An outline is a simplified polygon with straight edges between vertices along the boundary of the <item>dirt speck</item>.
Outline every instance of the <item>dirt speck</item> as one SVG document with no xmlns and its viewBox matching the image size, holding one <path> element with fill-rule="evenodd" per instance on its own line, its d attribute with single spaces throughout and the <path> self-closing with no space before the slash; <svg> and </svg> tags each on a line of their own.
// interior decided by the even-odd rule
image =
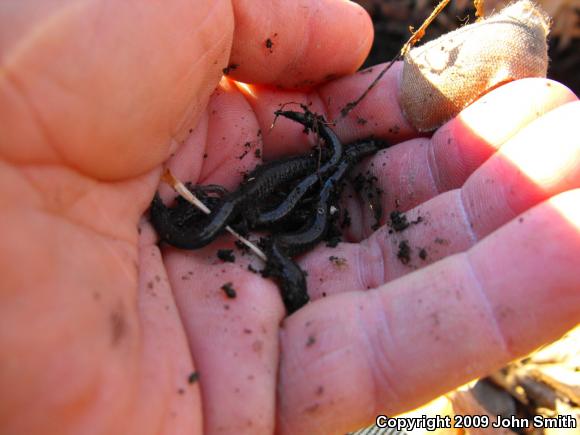
<svg viewBox="0 0 580 435">
<path fill-rule="evenodd" d="M 339 268 L 342 268 L 346 266 L 347 264 L 347 259 L 342 257 L 333 256 L 329 256 L 329 261 Z"/>
<path fill-rule="evenodd" d="M 232 249 L 219 249 L 217 252 L 217 257 L 221 260 L 225 262 L 235 262 L 235 256 Z"/>
<path fill-rule="evenodd" d="M 401 263 L 407 265 L 410 261 L 411 249 L 409 245 L 407 240 L 404 240 L 399 243 L 398 248 L 397 257 L 401 262 Z"/>
<path fill-rule="evenodd" d="M 320 406 L 319 402 L 314 404 L 306 408 L 305 409 L 305 413 L 312 414 L 316 413 Z"/>
<path fill-rule="evenodd" d="M 263 349 L 263 341 L 261 340 L 257 340 L 252 343 L 252 350 L 256 353 L 261 353 Z"/>
<path fill-rule="evenodd" d="M 223 290 L 228 299 L 233 299 L 237 297 L 237 293 L 235 289 L 233 287 L 231 282 L 228 282 L 221 286 L 221 290 Z"/>
<path fill-rule="evenodd" d="M 507 318 L 512 317 L 515 313 L 514 309 L 508 306 L 503 305 L 499 305 L 501 306 L 496 307 L 497 317 L 501 320 L 503 321 Z"/>
<path fill-rule="evenodd" d="M 113 346 L 119 345 L 119 343 L 126 334 L 128 329 L 128 327 L 124 305 L 121 303 L 112 311 L 110 315 L 111 337 L 111 342 Z"/>
<path fill-rule="evenodd" d="M 231 63 L 233 64 L 229 64 L 226 68 L 225 67 L 222 71 L 224 75 L 226 75 L 230 74 L 230 72 L 234 71 L 239 65 L 240 64 Z"/>
<path fill-rule="evenodd" d="M 391 212 L 389 217 L 390 219 L 389 225 L 395 232 L 400 232 L 404 230 L 409 227 L 409 223 L 405 214 L 396 210 Z"/>
<path fill-rule="evenodd" d="M 394 126 L 388 129 L 388 132 L 394 135 L 398 134 L 400 131 L 400 127 L 398 125 L 394 125 Z"/>
<path fill-rule="evenodd" d="M 200 376 L 199 374 L 200 373 L 195 371 L 191 373 L 190 374 L 187 380 L 189 384 L 193 384 L 197 382 L 198 381 Z"/>
</svg>

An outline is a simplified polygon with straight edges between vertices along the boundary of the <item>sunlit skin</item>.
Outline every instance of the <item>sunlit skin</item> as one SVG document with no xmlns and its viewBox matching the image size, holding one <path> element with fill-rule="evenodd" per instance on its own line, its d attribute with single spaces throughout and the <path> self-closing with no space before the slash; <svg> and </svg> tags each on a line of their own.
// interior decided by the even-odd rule
<svg viewBox="0 0 580 435">
<path fill-rule="evenodd" d="M 166 165 L 183 181 L 234 187 L 245 172 L 263 160 L 305 151 L 316 139 L 302 134 L 302 127 L 280 118 L 272 130 L 273 112 L 286 102 L 311 103 L 310 109 L 334 120 L 343 106 L 361 93 L 379 71 L 353 74 L 364 60 L 372 41 L 372 25 L 364 10 L 348 1 L 122 1 L 26 0 L 0 3 L 0 414 L 0 434 L 336 434 L 369 424 L 376 415 L 404 412 L 559 337 L 580 320 L 580 278 L 577 261 L 580 251 L 580 103 L 564 85 L 542 79 L 526 79 L 499 87 L 436 131 L 431 138 L 420 137 L 402 116 L 398 100 L 400 65 L 396 65 L 349 117 L 339 120 L 335 130 L 345 142 L 372 135 L 398 143 L 359 166 L 377 174 L 386 218 L 395 207 L 425 221 L 392 235 L 386 226 L 372 232 L 372 214 L 361 197 L 345 195 L 344 204 L 353 219 L 345 241 L 334 250 L 321 246 L 299 260 L 307 272 L 311 303 L 287 319 L 275 284 L 247 270 L 248 256 L 226 265 L 215 257 L 216 248 L 233 245 L 227 236 L 201 251 L 187 252 L 159 246 L 144 215 Z M 407 266 L 397 260 L 397 245 L 404 238 L 414 250 Z M 232 282 L 238 297 L 230 300 L 220 287 Z M 234 64 L 229 79 L 222 79 L 222 68 Z M 329 262 L 329 255 L 345 258 L 340 264 Z M 419 246 L 428 251 L 425 260 L 417 255 Z M 240 159 L 248 141 L 253 151 Z M 242 88 L 234 79 L 252 84 Z"/>
</svg>

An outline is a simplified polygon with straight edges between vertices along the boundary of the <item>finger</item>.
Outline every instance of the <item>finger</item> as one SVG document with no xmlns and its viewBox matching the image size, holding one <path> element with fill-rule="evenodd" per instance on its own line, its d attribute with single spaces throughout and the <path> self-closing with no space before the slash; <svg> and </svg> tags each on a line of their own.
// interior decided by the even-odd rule
<svg viewBox="0 0 580 435">
<path fill-rule="evenodd" d="M 398 232 L 396 226 L 386 225 L 361 244 L 340 244 L 337 250 L 322 248 L 307 255 L 301 263 L 304 268 L 311 271 L 308 278 L 310 296 L 315 298 L 343 291 L 372 288 L 450 255 L 467 250 L 479 240 L 533 206 L 554 195 L 580 186 L 580 147 L 575 121 L 580 115 L 580 102 L 574 102 L 559 107 L 543 116 L 521 131 L 473 173 L 462 188 L 441 194 L 407 213 L 405 219 L 410 225 Z"/>
<path fill-rule="evenodd" d="M 224 263 L 216 258 L 216 248 L 233 248 L 232 240 L 223 239 L 200 251 L 190 252 L 168 249 L 163 253 L 168 274 L 199 375 L 204 406 L 204 434 L 265 434 L 274 432 L 274 410 L 279 347 L 278 336 L 278 326 L 285 313 L 278 290 L 274 283 L 248 271 L 246 262 L 237 255 L 236 263 Z M 233 292 L 226 293 L 223 286 L 228 284 Z"/>
<path fill-rule="evenodd" d="M 482 237 L 530 207 L 560 192 L 578 187 L 580 183 L 580 144 L 577 121 L 580 117 L 580 102 L 576 101 L 560 107 L 542 117 L 520 133 L 479 169 L 467 182 L 463 189 L 465 210 L 470 219 L 475 237 Z"/>
<path fill-rule="evenodd" d="M 228 57 L 233 33 L 233 14 L 229 1 L 193 2 L 182 0 L 163 2 L 147 1 L 134 3 L 94 1 L 81 3 L 74 1 L 47 2 L 28 0 L 15 6 L 5 3 L 0 6 L 3 29 L 0 86 L 0 130 L 0 156 L 16 163 L 56 163 L 69 165 L 88 175 L 105 179 L 122 179 L 146 172 L 164 160 L 171 146 L 175 147 L 187 134 L 219 80 Z"/>
<path fill-rule="evenodd" d="M 326 0 L 275 1 L 235 0 L 233 4 L 235 17 L 235 31 L 229 69 L 231 77 L 242 82 L 272 84 L 285 87 L 300 88 L 309 87 L 324 80 L 354 72 L 362 64 L 370 49 L 373 37 L 373 30 L 370 18 L 363 8 L 353 2 L 348 1 Z"/>
<path fill-rule="evenodd" d="M 526 79 L 509 83 L 488 94 L 464 110 L 456 117 L 437 130 L 431 139 L 418 139 L 409 141 L 379 153 L 365 165 L 361 165 L 360 173 L 368 173 L 367 177 L 377 177 L 375 186 L 381 192 L 380 201 L 384 206 L 382 224 L 387 220 L 390 212 L 396 209 L 406 211 L 444 192 L 460 187 L 475 170 L 523 128 L 550 111 L 577 98 L 569 89 L 559 83 L 543 79 Z M 361 216 L 362 220 L 352 220 L 350 238 L 358 241 L 363 236 L 368 236 L 376 217 L 363 195 L 355 195 L 355 201 L 350 201 L 348 211 L 353 216 Z"/>
<path fill-rule="evenodd" d="M 324 115 L 327 120 L 336 122 L 333 129 L 345 143 L 355 139 L 367 137 L 372 135 L 396 143 L 416 136 L 416 132 L 405 120 L 397 100 L 398 96 L 399 76 L 403 64 L 397 63 L 389 70 L 361 103 L 345 118 L 338 117 L 340 110 L 348 103 L 359 97 L 379 73 L 381 66 L 375 67 L 345 78 L 336 80 L 310 92 L 304 92 L 276 89 L 260 86 L 239 86 L 255 113 L 263 133 L 265 159 L 270 159 L 308 149 L 317 142 L 315 135 L 303 135 L 303 127 L 290 120 L 282 118 L 275 119 L 274 112 L 282 106 L 300 111 L 299 104 L 307 105 L 311 111 Z"/>
<path fill-rule="evenodd" d="M 223 79 L 210 98 L 207 108 L 202 114 L 199 123 L 191 132 L 189 137 L 168 161 L 167 166 L 176 177 L 182 181 L 189 181 L 195 184 L 219 184 L 229 189 L 234 189 L 242 180 L 245 174 L 256 166 L 262 159 L 262 134 L 250 106 L 234 85 L 227 79 Z M 169 196 L 176 196 L 173 192 Z M 163 190 L 170 192 L 168 188 Z"/>
<path fill-rule="evenodd" d="M 323 114 L 327 120 L 335 120 L 333 128 L 344 142 L 374 136 L 396 144 L 417 136 L 416 132 L 405 120 L 398 100 L 402 65 L 397 62 L 358 105 L 344 118 L 339 114 L 345 105 L 359 97 L 380 72 L 383 66 L 379 65 L 341 79 L 335 80 L 309 93 L 244 85 L 240 87 L 255 112 L 264 134 L 264 151 L 267 158 L 286 153 L 298 144 L 311 145 L 314 141 L 302 133 L 303 128 L 292 121 L 278 118 L 272 128 L 275 117 L 274 112 L 284 105 L 291 109 L 299 104 L 307 104 L 312 111 Z M 559 83 L 543 79 L 532 78 L 512 82 L 494 90 L 467 108 L 456 118 L 450 121 L 436 132 L 433 138 L 434 158 L 440 166 L 439 170 L 442 186 L 457 186 L 457 177 L 464 181 L 469 173 L 505 142 L 524 126 L 555 107 L 577 99 L 569 89 Z M 443 172 L 449 168 L 453 175 L 447 177 Z M 464 141 L 471 145 L 463 145 Z M 454 143 L 448 143 L 450 138 Z"/>
<path fill-rule="evenodd" d="M 140 261 L 139 292 L 138 301 L 143 339 L 141 352 L 143 365 L 139 373 L 142 380 L 139 384 L 138 397 L 148 399 L 134 401 L 140 404 L 133 409 L 134 414 L 130 420 L 135 427 L 125 433 L 146 433 L 153 427 L 164 433 L 181 433 L 185 430 L 192 434 L 203 434 L 203 421 L 200 383 L 192 359 L 187 340 L 171 290 L 159 249 L 154 243 L 153 231 L 149 224 L 142 222 L 141 229 L 139 253 Z"/>
<path fill-rule="evenodd" d="M 453 256 L 370 292 L 353 292 L 314 303 L 287 319 L 281 335 L 282 357 L 280 369 L 279 412 L 279 433 L 337 433 L 368 424 L 378 414 L 395 415 L 419 405 L 474 378 L 485 375 L 541 345 L 553 340 L 578 323 L 580 316 L 580 298 L 576 258 L 580 252 L 580 189 L 558 195 L 525 213 L 522 222 L 514 220 L 479 243 L 467 253 Z"/>
</svg>

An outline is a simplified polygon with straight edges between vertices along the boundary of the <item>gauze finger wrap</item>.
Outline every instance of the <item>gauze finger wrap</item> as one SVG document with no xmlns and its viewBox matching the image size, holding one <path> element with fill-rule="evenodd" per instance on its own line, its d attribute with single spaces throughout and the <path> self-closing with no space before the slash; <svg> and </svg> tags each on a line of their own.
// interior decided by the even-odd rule
<svg viewBox="0 0 580 435">
<path fill-rule="evenodd" d="M 405 56 L 401 89 L 401 106 L 406 117 L 418 131 L 432 131 L 458 114 L 461 110 L 487 92 L 505 82 L 528 77 L 546 77 L 548 64 L 547 39 L 550 23 L 549 19 L 532 1 L 520 0 L 488 18 L 446 34 L 435 40 L 413 49 Z"/>
</svg>

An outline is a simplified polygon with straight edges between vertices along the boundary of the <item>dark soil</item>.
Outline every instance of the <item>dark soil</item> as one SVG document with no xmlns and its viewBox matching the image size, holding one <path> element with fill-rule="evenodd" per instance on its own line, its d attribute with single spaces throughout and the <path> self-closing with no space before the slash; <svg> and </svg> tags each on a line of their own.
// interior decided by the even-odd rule
<svg viewBox="0 0 580 435">
<path fill-rule="evenodd" d="M 409 263 L 411 258 L 411 250 L 410 245 L 409 245 L 407 240 L 404 240 L 399 243 L 398 248 L 397 256 L 401 263 L 405 264 L 405 265 Z"/>
<path fill-rule="evenodd" d="M 374 220 L 371 226 L 372 230 L 377 230 L 381 226 L 382 212 L 383 208 L 381 202 L 382 189 L 376 186 L 378 182 L 378 178 L 369 171 L 368 169 L 365 173 L 358 173 L 352 180 L 353 189 L 358 193 L 361 198 L 368 206 L 372 213 Z"/>
<path fill-rule="evenodd" d="M 399 211 L 393 211 L 390 215 L 390 221 L 389 225 L 394 231 L 399 232 L 403 231 L 410 225 L 405 214 Z"/>
<path fill-rule="evenodd" d="M 227 297 L 227 298 L 232 299 L 236 298 L 237 296 L 236 290 L 233 287 L 231 282 L 228 282 L 223 285 L 222 286 L 221 288 L 224 292 Z"/>
<path fill-rule="evenodd" d="M 193 384 L 199 380 L 199 373 L 197 372 L 192 372 L 188 377 L 188 382 L 189 384 Z"/>
<path fill-rule="evenodd" d="M 217 251 L 217 257 L 221 260 L 225 262 L 235 262 L 235 256 L 232 249 L 221 249 Z"/>
<path fill-rule="evenodd" d="M 329 261 L 338 267 L 342 267 L 346 265 L 347 263 L 347 259 L 342 257 L 333 256 L 329 256 Z"/>
</svg>

